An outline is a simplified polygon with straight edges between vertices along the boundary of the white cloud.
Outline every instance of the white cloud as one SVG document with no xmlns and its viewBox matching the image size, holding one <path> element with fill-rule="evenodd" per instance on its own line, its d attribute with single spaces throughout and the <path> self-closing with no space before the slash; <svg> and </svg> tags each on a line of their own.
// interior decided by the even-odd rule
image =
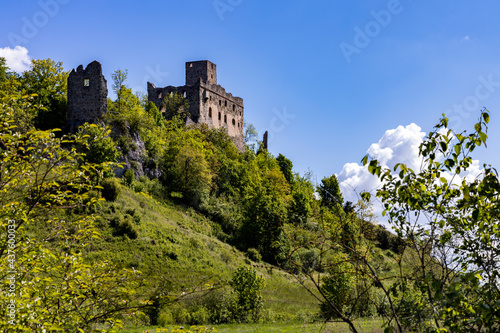
<svg viewBox="0 0 500 333">
<path fill-rule="evenodd" d="M 467 35 L 460 40 L 462 41 L 470 41 L 470 37 Z"/>
<path fill-rule="evenodd" d="M 383 167 L 393 168 L 396 163 L 403 163 L 416 171 L 419 168 L 421 160 L 418 156 L 418 148 L 426 132 L 422 132 L 420 127 L 413 123 L 405 127 L 399 126 L 395 129 L 387 130 L 380 140 L 376 143 L 372 144 L 367 151 L 369 155 L 380 162 Z M 364 191 L 368 191 L 375 194 L 375 191 L 381 184 L 377 177 L 369 173 L 367 167 L 354 163 L 346 163 L 338 176 L 339 185 L 344 196 L 345 200 L 356 202 L 359 199 L 358 194 Z M 382 211 L 380 205 L 374 207 L 375 214 L 380 215 Z"/>
<path fill-rule="evenodd" d="M 28 54 L 28 50 L 25 47 L 17 46 L 13 49 L 9 47 L 0 48 L 0 57 L 6 58 L 6 65 L 13 71 L 19 73 L 29 70 L 31 62 L 31 58 Z"/>
<path fill-rule="evenodd" d="M 371 145 L 367 152 L 371 156 L 377 159 L 383 165 L 392 168 L 398 163 L 403 163 L 415 170 L 420 166 L 420 159 L 418 156 L 418 148 L 426 132 L 422 132 L 420 127 L 413 123 L 405 127 L 399 126 L 395 129 L 387 130 L 379 142 Z"/>
<path fill-rule="evenodd" d="M 426 135 L 417 124 L 413 123 L 405 127 L 399 126 L 395 129 L 387 130 L 380 140 L 370 146 L 367 152 L 371 157 L 379 161 L 382 167 L 387 167 L 392 170 L 397 163 L 403 163 L 416 172 L 420 170 L 422 159 L 418 154 L 419 146 Z M 359 200 L 358 194 L 364 191 L 370 191 L 374 198 L 376 190 L 381 184 L 378 178 L 369 173 L 367 167 L 354 163 L 346 163 L 338 176 L 339 185 L 345 200 L 355 202 Z M 473 160 L 471 165 L 467 171 L 453 177 L 451 174 L 442 174 L 448 180 L 453 179 L 453 183 L 458 184 L 462 181 L 463 177 L 468 181 L 475 179 L 482 171 L 478 160 Z M 381 215 L 383 209 L 380 203 L 374 200 L 374 213 L 378 216 L 379 222 L 386 223 L 386 220 Z"/>
</svg>

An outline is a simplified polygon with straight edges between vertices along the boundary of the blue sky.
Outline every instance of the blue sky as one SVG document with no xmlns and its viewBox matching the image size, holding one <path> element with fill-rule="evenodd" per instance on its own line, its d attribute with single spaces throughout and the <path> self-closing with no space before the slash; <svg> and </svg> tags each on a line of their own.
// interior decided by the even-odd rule
<svg viewBox="0 0 500 333">
<path fill-rule="evenodd" d="M 185 61 L 208 59 L 218 65 L 218 82 L 234 95 L 244 98 L 246 121 L 254 124 L 261 135 L 266 129 L 271 132 L 270 151 L 276 155 L 282 153 L 293 161 L 295 170 L 303 173 L 310 169 L 318 180 L 333 173 L 349 178 L 345 165 L 359 162 L 373 144 L 384 138 L 394 160 L 414 155 L 395 147 L 415 147 L 411 140 L 430 130 L 444 112 L 450 115 L 456 130 L 470 129 L 483 105 L 492 111 L 489 149 L 478 151 L 474 157 L 482 163 L 500 164 L 500 39 L 500 3 L 495 1 L 444 0 L 440 1 L 397 0 L 369 1 L 285 1 L 231 0 L 151 1 L 43 0 L 39 1 L 17 0 L 0 2 L 0 48 L 26 47 L 30 58 L 61 60 L 67 70 L 98 59 L 110 84 L 112 71 L 128 68 L 130 88 L 145 90 L 148 79 L 158 86 L 183 85 Z M 363 182 L 352 178 L 352 185 L 360 190 Z M 385 132 L 402 126 L 399 131 Z"/>
</svg>

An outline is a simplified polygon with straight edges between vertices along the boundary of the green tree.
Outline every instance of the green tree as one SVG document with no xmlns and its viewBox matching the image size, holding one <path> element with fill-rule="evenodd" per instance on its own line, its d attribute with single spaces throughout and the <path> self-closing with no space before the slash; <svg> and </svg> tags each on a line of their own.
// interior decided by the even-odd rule
<svg viewBox="0 0 500 333">
<path fill-rule="evenodd" d="M 32 130 L 22 133 L 15 131 L 13 109 L 3 105 L 0 109 L 0 151 L 3 159 L 0 165 L 1 182 L 0 201 L 0 257 L 2 264 L 0 302 L 0 330 L 6 332 L 63 331 L 99 331 L 95 324 L 103 323 L 101 331 L 107 331 L 120 326 L 120 316 L 135 312 L 142 306 L 139 302 L 140 272 L 120 269 L 105 261 L 97 261 L 90 265 L 84 262 L 83 254 L 90 239 L 98 236 L 94 224 L 94 216 L 76 216 L 74 208 L 96 205 L 97 199 L 89 194 L 95 188 L 91 180 L 101 177 L 112 168 L 111 164 L 80 163 L 85 157 L 74 148 L 79 139 L 72 137 L 56 138 L 53 132 Z M 32 237 L 33 230 L 37 230 L 37 237 Z"/>
<path fill-rule="evenodd" d="M 164 120 L 161 114 L 161 113 L 153 102 L 149 101 L 148 101 L 145 109 L 148 114 L 155 119 L 156 126 L 164 127 Z"/>
<path fill-rule="evenodd" d="M 117 97 L 116 101 L 116 105 L 119 113 L 122 109 L 122 93 L 124 88 L 126 88 L 124 83 L 127 79 L 128 75 L 128 70 L 116 70 L 116 71 L 112 73 L 112 77 L 113 83 L 112 88 L 115 93 Z"/>
<path fill-rule="evenodd" d="M 244 213 L 245 219 L 242 228 L 242 240 L 247 243 L 247 248 L 257 248 L 265 260 L 269 262 L 276 263 L 282 246 L 280 239 L 282 233 L 281 226 L 286 222 L 287 210 L 291 200 L 290 195 L 290 186 L 284 177 L 275 159 L 267 153 L 261 153 L 249 164 L 249 179 L 245 189 L 243 201 Z"/>
<path fill-rule="evenodd" d="M 2 85 L 7 79 L 8 67 L 7 67 L 5 58 L 1 57 L 0 58 L 0 85 Z"/>
<path fill-rule="evenodd" d="M 321 184 L 318 187 L 318 192 L 321 200 L 321 204 L 325 207 L 331 209 L 335 209 L 340 206 L 341 208 L 343 204 L 343 197 L 341 193 L 336 175 L 331 175 L 330 177 L 326 177 L 321 180 Z"/>
<path fill-rule="evenodd" d="M 167 122 L 167 126 L 173 126 L 167 137 L 168 144 L 165 148 L 160 166 L 162 173 L 162 182 L 173 196 L 181 196 L 185 202 L 198 206 L 207 199 L 210 192 L 213 176 L 211 165 L 213 155 L 213 146 L 208 142 L 204 141 L 202 133 L 196 129 L 187 129 L 184 127 L 179 127 L 175 124 L 179 117 L 174 117 L 171 121 Z"/>
<path fill-rule="evenodd" d="M 183 195 L 185 199 L 192 203 L 198 203 L 209 194 L 212 177 L 204 151 L 199 147 L 192 145 L 184 145 L 175 158 L 175 161 L 172 166 L 172 173 L 175 178 L 175 186 Z"/>
<path fill-rule="evenodd" d="M 292 173 L 293 164 L 290 160 L 280 153 L 276 159 L 279 166 L 286 180 L 290 183 L 292 183 L 293 179 L 293 171 Z"/>
<path fill-rule="evenodd" d="M 304 224 L 308 218 L 312 216 L 313 211 L 314 199 L 314 187 L 313 185 L 306 175 L 306 177 L 302 177 L 298 174 L 295 174 L 293 179 L 292 186 L 292 196 L 293 200 L 290 206 L 289 211 L 289 218 L 290 222 L 297 224 Z"/>
<path fill-rule="evenodd" d="M 190 116 L 189 109 L 189 103 L 183 95 L 179 93 L 174 93 L 171 95 L 166 95 L 162 103 L 162 108 L 163 114 L 166 119 L 171 119 L 175 116 L 181 115 L 179 116 L 184 119 Z"/>
<path fill-rule="evenodd" d="M 244 125 L 245 129 L 244 136 L 244 140 L 246 144 L 250 144 L 249 143 L 257 140 L 258 138 L 258 134 L 256 129 L 254 125 L 250 123 L 246 123 L 245 121 Z"/>
<path fill-rule="evenodd" d="M 243 322 L 250 320 L 255 322 L 259 319 L 260 313 L 263 307 L 263 298 L 260 292 L 265 287 L 265 281 L 263 277 L 257 275 L 256 269 L 240 266 L 234 273 L 230 283 L 236 300 L 236 309 L 234 309 L 235 315 L 238 321 Z"/>
<path fill-rule="evenodd" d="M 327 270 L 327 274 L 322 279 L 322 283 L 320 289 L 325 298 L 321 305 L 322 315 L 327 319 L 334 318 L 338 318 L 338 313 L 352 304 L 350 297 L 350 293 L 355 286 L 355 275 L 354 267 L 352 266 L 348 257 L 340 254 L 341 255 L 336 255 L 331 259 L 332 263 Z"/>
<path fill-rule="evenodd" d="M 24 133 L 35 127 L 35 120 L 39 112 L 40 106 L 34 105 L 37 94 L 35 93 L 29 93 L 23 90 L 20 76 L 9 69 L 6 65 L 4 58 L 0 58 L 0 104 L 4 105 L 13 111 L 13 123 L 18 131 Z"/>
<path fill-rule="evenodd" d="M 85 124 L 79 128 L 77 135 L 80 143 L 78 147 L 84 158 L 84 163 L 101 164 L 108 162 L 117 162 L 117 160 L 121 155 L 116 148 L 114 142 L 110 136 L 111 129 L 94 124 Z"/>
<path fill-rule="evenodd" d="M 56 62 L 50 59 L 32 60 L 31 66 L 30 70 L 24 72 L 21 77 L 20 80 L 23 91 L 23 95 L 34 95 L 33 104 L 37 107 L 38 111 L 36 117 L 36 126 L 43 130 L 55 128 L 61 128 L 66 125 L 67 105 L 67 80 L 69 73 L 64 70 L 62 62 Z"/>
<path fill-rule="evenodd" d="M 419 302 L 417 310 L 422 316 L 410 322 L 399 320 L 404 316 L 395 312 L 388 321 L 389 326 L 396 320 L 395 329 L 400 331 L 408 329 L 435 332 L 498 332 L 500 320 L 500 292 L 498 285 L 500 274 L 500 236 L 498 206 L 500 195 L 500 182 L 495 168 L 485 164 L 481 174 L 472 180 L 460 176 L 472 166 L 471 153 L 478 147 L 486 145 L 489 113 L 484 109 L 472 133 L 456 133 L 448 128 L 448 118 L 442 118 L 433 132 L 429 133 L 419 148 L 419 153 L 423 160 L 421 170 L 413 170 L 402 164 L 397 164 L 393 170 L 381 167 L 376 160 L 362 159 L 370 172 L 384 181 L 377 193 L 385 208 L 384 212 L 400 237 L 410 244 L 416 256 L 414 271 L 401 277 L 394 286 L 399 294 L 405 294 L 408 280 L 413 279 L 426 302 Z M 364 197 L 370 198 L 365 192 Z"/>
</svg>

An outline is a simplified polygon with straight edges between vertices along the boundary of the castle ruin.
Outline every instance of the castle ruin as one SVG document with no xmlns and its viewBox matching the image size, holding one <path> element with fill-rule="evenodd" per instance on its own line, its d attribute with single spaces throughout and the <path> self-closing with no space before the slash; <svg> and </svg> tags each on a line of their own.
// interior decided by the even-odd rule
<svg viewBox="0 0 500 333">
<path fill-rule="evenodd" d="M 186 84 L 183 86 L 169 86 L 162 88 L 158 88 L 153 84 L 148 81 L 148 99 L 154 103 L 160 111 L 164 112 L 163 102 L 166 97 L 175 93 L 180 94 L 188 100 L 190 117 L 187 121 L 188 124 L 206 124 L 211 128 L 225 128 L 228 134 L 233 140 L 239 151 L 242 152 L 245 150 L 244 138 L 244 112 L 243 99 L 239 97 L 235 97 L 226 91 L 222 86 L 217 84 L 217 70 L 215 64 L 206 60 L 186 63 Z"/>
<path fill-rule="evenodd" d="M 182 86 L 169 86 L 162 88 L 158 88 L 149 81 L 147 85 L 148 99 L 154 103 L 160 111 L 164 112 L 164 99 L 177 93 L 185 97 L 189 103 L 189 117 L 186 124 L 207 124 L 209 128 L 225 128 L 228 134 L 232 139 L 240 152 L 244 152 L 245 148 L 244 139 L 244 113 L 243 98 L 235 97 L 221 86 L 217 84 L 217 72 L 215 64 L 206 60 L 186 63 L 186 84 Z M 102 68 L 100 62 L 94 61 L 85 68 L 80 64 L 77 69 L 73 69 L 68 78 L 68 113 L 67 124 L 69 132 L 75 132 L 77 128 L 86 122 L 94 123 L 104 115 L 107 110 L 107 83 L 102 73 Z"/>
<path fill-rule="evenodd" d="M 94 61 L 88 65 L 85 70 L 81 64 L 77 69 L 73 69 L 69 75 L 67 82 L 68 94 L 67 92 L 68 107 L 67 124 L 69 132 L 75 132 L 79 126 L 83 125 L 85 122 L 94 123 L 104 115 L 107 110 L 107 94 L 108 96 L 107 82 L 102 73 L 102 68 L 100 62 Z"/>
</svg>

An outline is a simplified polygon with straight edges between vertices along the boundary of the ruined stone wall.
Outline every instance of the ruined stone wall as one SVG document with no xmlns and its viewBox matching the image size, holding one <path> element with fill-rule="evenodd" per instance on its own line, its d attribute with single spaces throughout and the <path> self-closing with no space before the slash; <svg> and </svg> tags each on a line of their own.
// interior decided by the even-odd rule
<svg viewBox="0 0 500 333">
<path fill-rule="evenodd" d="M 219 85 L 201 85 L 200 90 L 202 103 L 200 103 L 200 118 L 199 122 L 205 123 L 212 127 L 217 128 L 224 127 L 227 131 L 228 135 L 232 137 L 243 137 L 244 113 L 243 114 L 244 109 L 243 100 L 238 97 L 233 97 L 231 93 L 226 93 L 225 89 Z"/>
<path fill-rule="evenodd" d="M 186 85 L 177 87 L 171 86 L 160 88 L 156 88 L 153 84 L 148 82 L 148 99 L 154 103 L 160 111 L 162 108 L 163 99 L 170 94 L 176 93 L 183 94 L 187 99 L 190 105 L 191 121 L 198 124 L 206 124 L 211 128 L 225 128 L 228 134 L 233 140 L 240 151 L 244 151 L 244 107 L 242 98 L 236 97 L 229 93 L 221 86 L 217 84 L 216 69 L 215 65 L 208 61 L 186 62 Z"/>
<path fill-rule="evenodd" d="M 107 97 L 108 93 L 106 80 L 102 73 L 102 67 L 99 62 L 94 61 L 85 68 L 81 65 L 71 71 L 68 78 L 68 108 L 67 127 L 70 132 L 75 132 L 77 128 L 86 122 L 93 123 L 102 117 L 107 110 Z"/>
</svg>

